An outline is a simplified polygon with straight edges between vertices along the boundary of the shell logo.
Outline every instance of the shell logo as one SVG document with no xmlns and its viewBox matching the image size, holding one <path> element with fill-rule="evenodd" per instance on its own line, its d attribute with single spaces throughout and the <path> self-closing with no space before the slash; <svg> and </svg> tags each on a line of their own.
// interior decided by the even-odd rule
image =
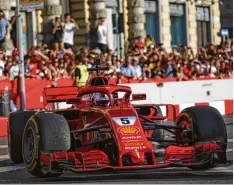
<svg viewBox="0 0 234 185">
<path fill-rule="evenodd" d="M 121 127 L 117 130 L 119 133 L 126 134 L 136 134 L 140 131 L 139 128 L 133 126 L 129 126 L 127 127 Z"/>
</svg>

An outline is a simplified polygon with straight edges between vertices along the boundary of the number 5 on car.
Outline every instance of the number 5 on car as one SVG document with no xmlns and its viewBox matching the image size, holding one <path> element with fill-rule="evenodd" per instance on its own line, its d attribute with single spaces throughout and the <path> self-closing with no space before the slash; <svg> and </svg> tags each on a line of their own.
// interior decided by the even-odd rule
<svg viewBox="0 0 234 185">
<path fill-rule="evenodd" d="M 135 124 L 136 118 L 135 116 L 130 116 L 132 117 L 114 117 L 112 118 L 118 125 L 123 126 L 127 126 L 125 125 L 131 126 Z"/>
</svg>

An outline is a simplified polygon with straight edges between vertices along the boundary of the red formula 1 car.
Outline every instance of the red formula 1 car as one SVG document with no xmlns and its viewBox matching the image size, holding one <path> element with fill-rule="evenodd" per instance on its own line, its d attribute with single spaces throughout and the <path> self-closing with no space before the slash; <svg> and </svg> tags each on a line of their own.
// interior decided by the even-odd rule
<svg viewBox="0 0 234 185">
<path fill-rule="evenodd" d="M 196 170 L 209 168 L 216 164 L 226 162 L 226 158 L 227 136 L 225 124 L 222 116 L 215 108 L 209 107 L 189 107 L 184 110 L 176 117 L 174 105 L 134 105 L 134 101 L 139 101 L 147 99 L 145 94 L 133 94 L 130 87 L 118 85 L 109 85 L 107 77 L 97 76 L 89 79 L 85 87 L 79 89 L 76 87 L 63 87 L 45 88 L 44 93 L 45 111 L 30 111 L 11 113 L 9 117 L 9 153 L 13 162 L 24 162 L 27 169 L 34 176 L 41 177 L 60 176 L 67 170 L 78 173 L 104 170 L 108 171 L 115 170 L 122 170 L 153 169 L 171 167 L 188 167 Z M 169 110 L 174 112 L 174 124 L 165 125 L 164 121 L 168 115 L 162 115 L 161 106 L 165 106 L 168 114 Z M 72 106 L 66 109 L 49 110 L 50 104 L 54 104 L 64 102 Z M 162 147 L 165 152 L 160 152 Z"/>
</svg>

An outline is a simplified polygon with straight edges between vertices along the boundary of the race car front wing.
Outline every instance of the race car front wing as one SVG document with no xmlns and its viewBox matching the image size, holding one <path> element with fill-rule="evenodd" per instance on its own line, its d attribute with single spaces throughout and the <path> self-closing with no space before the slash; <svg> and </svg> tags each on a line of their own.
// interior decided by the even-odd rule
<svg viewBox="0 0 234 185">
<path fill-rule="evenodd" d="M 131 170 L 150 169 L 154 169 L 172 167 L 198 167 L 204 164 L 215 163 L 215 154 L 220 152 L 220 146 L 215 143 L 198 143 L 194 146 L 182 147 L 173 145 L 166 148 L 163 158 L 161 162 L 157 162 L 153 164 L 134 164 L 125 166 L 123 165 L 115 166 L 111 165 L 109 158 L 103 151 L 97 150 L 92 150 L 88 152 L 77 152 L 79 151 L 72 152 L 57 152 L 52 154 L 48 154 L 44 153 L 41 156 L 42 162 L 45 168 L 49 169 L 51 171 L 66 170 L 74 172 L 90 172 L 99 171 L 106 170 L 104 171 L 119 170 Z"/>
</svg>

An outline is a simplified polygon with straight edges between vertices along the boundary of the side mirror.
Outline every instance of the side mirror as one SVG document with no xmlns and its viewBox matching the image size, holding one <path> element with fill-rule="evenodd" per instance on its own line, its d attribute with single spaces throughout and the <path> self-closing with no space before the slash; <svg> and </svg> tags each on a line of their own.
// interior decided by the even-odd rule
<svg viewBox="0 0 234 185">
<path fill-rule="evenodd" d="M 137 101 L 142 100 L 146 100 L 146 94 L 132 94 L 132 100 L 130 101 Z"/>
</svg>

